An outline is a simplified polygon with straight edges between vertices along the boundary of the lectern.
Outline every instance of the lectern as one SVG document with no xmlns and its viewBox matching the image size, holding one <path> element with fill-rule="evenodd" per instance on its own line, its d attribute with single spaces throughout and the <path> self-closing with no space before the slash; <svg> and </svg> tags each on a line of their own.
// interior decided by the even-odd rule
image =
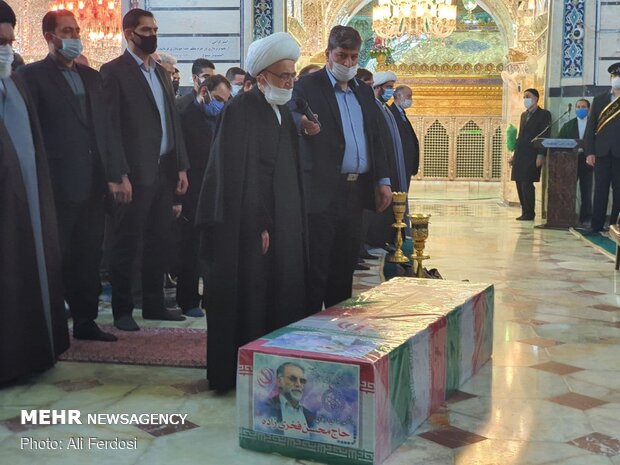
<svg viewBox="0 0 620 465">
<path fill-rule="evenodd" d="M 578 165 L 578 149 L 583 147 L 582 140 L 541 138 L 533 140 L 533 145 L 539 148 L 543 147 L 547 150 L 546 163 L 546 182 L 543 189 L 546 200 L 545 204 L 547 208 L 546 223 L 539 227 L 553 229 L 566 229 L 577 225 L 576 202 L 576 192 Z"/>
</svg>

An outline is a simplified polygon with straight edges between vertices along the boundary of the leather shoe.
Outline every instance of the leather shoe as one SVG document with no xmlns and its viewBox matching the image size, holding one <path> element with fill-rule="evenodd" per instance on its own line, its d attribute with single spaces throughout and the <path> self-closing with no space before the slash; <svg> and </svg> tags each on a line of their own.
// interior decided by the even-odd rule
<svg viewBox="0 0 620 465">
<path fill-rule="evenodd" d="M 165 308 L 164 308 L 154 312 L 148 312 L 143 310 L 142 317 L 146 320 L 176 321 L 185 321 L 187 317 L 172 312 Z"/>
<path fill-rule="evenodd" d="M 124 315 L 114 320 L 114 326 L 118 329 L 125 331 L 137 331 L 140 329 L 139 327 L 131 315 Z"/>
<path fill-rule="evenodd" d="M 521 221 L 533 221 L 534 219 L 534 217 L 532 216 L 528 216 L 522 215 L 518 217 L 517 216 L 516 220 Z"/>
<path fill-rule="evenodd" d="M 182 310 L 183 315 L 185 315 L 189 317 L 194 317 L 196 318 L 205 316 L 205 314 L 201 308 L 197 307 L 192 307 L 194 308 L 186 309 Z"/>
<path fill-rule="evenodd" d="M 365 271 L 370 270 L 370 269 L 371 268 L 366 265 L 358 263 L 355 268 L 355 270 Z"/>
<path fill-rule="evenodd" d="M 73 327 L 73 336 L 75 339 L 86 340 L 91 340 L 109 342 L 118 341 L 117 337 L 113 334 L 102 331 L 94 321 L 90 321 Z"/>
</svg>

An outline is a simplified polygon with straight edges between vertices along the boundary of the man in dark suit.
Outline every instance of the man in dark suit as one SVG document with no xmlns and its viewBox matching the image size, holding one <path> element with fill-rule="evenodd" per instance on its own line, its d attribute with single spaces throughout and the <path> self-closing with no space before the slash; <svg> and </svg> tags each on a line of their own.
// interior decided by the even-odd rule
<svg viewBox="0 0 620 465">
<path fill-rule="evenodd" d="M 522 221 L 532 221 L 535 217 L 535 190 L 534 183 L 539 181 L 544 158 L 544 149 L 535 147 L 531 141 L 538 137 L 548 137 L 550 132 L 551 118 L 551 112 L 538 107 L 539 94 L 536 89 L 526 89 L 524 93 L 524 105 L 526 109 L 521 116 L 519 130 L 515 152 L 509 161 L 512 166 L 511 180 L 515 181 L 522 210 L 522 215 L 515 219 Z"/>
<path fill-rule="evenodd" d="M 275 419 L 280 426 L 285 426 L 272 431 L 276 434 L 283 434 L 289 436 L 308 437 L 308 433 L 307 429 L 314 426 L 316 418 L 316 414 L 304 407 L 301 403 L 305 386 L 307 382 L 304 369 L 301 365 L 291 362 L 287 362 L 280 365 L 276 371 L 276 381 L 278 389 L 278 394 L 268 399 L 258 410 L 259 415 L 270 419 Z M 301 428 L 285 427 L 288 426 L 293 426 L 299 424 Z"/>
<path fill-rule="evenodd" d="M 586 163 L 586 156 L 583 149 L 579 149 L 578 164 L 578 178 L 581 202 L 580 209 L 579 220 L 582 224 L 591 221 L 592 209 L 593 168 Z M 576 111 L 576 117 L 570 120 L 562 126 L 558 136 L 559 138 L 578 139 L 584 139 L 587 125 L 590 102 L 586 99 L 578 99 L 575 105 Z"/>
<path fill-rule="evenodd" d="M 192 65 L 192 75 L 193 87 L 190 92 L 182 96 L 176 98 L 176 104 L 179 111 L 181 111 L 185 108 L 197 98 L 199 89 L 208 77 L 215 75 L 215 65 L 210 60 L 203 58 L 199 58 L 194 61 Z"/>
<path fill-rule="evenodd" d="M 321 125 L 311 121 L 304 115 L 296 119 L 301 134 L 300 145 L 303 166 L 308 216 L 310 255 L 309 310 L 315 312 L 350 298 L 352 290 L 352 278 L 360 246 L 361 221 L 364 207 L 383 212 L 391 202 L 386 156 L 377 131 L 379 115 L 371 88 L 355 79 L 361 41 L 359 33 L 351 27 L 337 26 L 330 31 L 326 53 L 327 65 L 320 71 L 306 75 L 296 82 L 293 95 L 308 102 L 310 108 L 318 115 Z"/>
<path fill-rule="evenodd" d="M 585 142 L 586 162 L 594 168 L 594 177 L 595 185 L 591 228 L 585 232 L 591 234 L 596 234 L 603 230 L 605 224 L 610 184 L 613 192 L 613 201 L 610 222 L 616 222 L 620 211 L 620 61 L 607 68 L 610 74 L 611 90 L 594 98 L 586 130 Z"/>
<path fill-rule="evenodd" d="M 419 144 L 417 136 L 406 114 L 406 109 L 411 107 L 412 103 L 412 91 L 410 87 L 402 85 L 395 88 L 393 99 L 393 103 L 389 107 L 395 118 L 398 127 L 403 149 L 407 182 L 410 183 L 411 177 L 418 173 L 419 163 Z"/>
<path fill-rule="evenodd" d="M 116 207 L 113 219 L 110 260 L 110 279 L 112 286 L 112 304 L 115 326 L 121 330 L 132 331 L 140 329 L 132 317 L 133 303 L 131 291 L 131 269 L 140 237 L 144 243 L 142 262 L 142 316 L 146 319 L 181 321 L 186 318 L 171 312 L 164 305 L 162 281 L 165 272 L 172 222 L 173 194 L 184 195 L 188 186 L 186 170 L 189 166 L 179 118 L 176 109 L 171 81 L 162 68 L 151 57 L 157 46 L 157 26 L 152 13 L 139 9 L 132 9 L 123 17 L 123 32 L 129 46 L 123 55 L 101 67 L 104 89 L 109 108 L 109 120 L 114 134 L 112 150 L 117 150 L 123 162 L 122 179 L 132 188 L 132 203 Z"/>
<path fill-rule="evenodd" d="M 185 315 L 192 317 L 201 317 L 205 315 L 200 306 L 202 296 L 198 293 L 199 281 L 199 248 L 200 236 L 195 224 L 196 209 L 203 179 L 209 156 L 213 135 L 212 127 L 209 116 L 205 110 L 204 99 L 208 97 L 206 78 L 196 90 L 201 99 L 194 98 L 192 102 L 180 110 L 181 123 L 190 166 L 188 173 L 189 188 L 186 195 L 182 197 L 182 214 L 178 221 L 180 234 L 178 269 L 176 295 L 177 303 Z"/>
<path fill-rule="evenodd" d="M 104 199 L 107 178 L 110 192 L 122 202 L 129 201 L 127 187 L 122 183 L 120 163 L 114 152 L 109 152 L 107 142 L 106 104 L 100 74 L 89 67 L 74 62 L 81 52 L 80 29 L 72 12 L 65 10 L 47 12 L 42 21 L 43 34 L 50 52 L 45 59 L 19 68 L 19 73 L 26 82 L 39 115 L 51 176 L 58 219 L 59 233 L 63 262 L 63 278 L 65 295 L 73 320 L 73 334 L 75 338 L 115 342 L 116 336 L 101 331 L 95 322 L 98 314 L 98 298 L 100 291 L 99 268 L 101 259 L 104 223 Z"/>
</svg>

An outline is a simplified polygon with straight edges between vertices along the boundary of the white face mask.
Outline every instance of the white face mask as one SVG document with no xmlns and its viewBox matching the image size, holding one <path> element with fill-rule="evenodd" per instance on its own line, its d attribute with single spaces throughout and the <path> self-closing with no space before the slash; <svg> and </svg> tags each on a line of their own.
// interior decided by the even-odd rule
<svg viewBox="0 0 620 465">
<path fill-rule="evenodd" d="M 243 87 L 242 85 L 236 84 L 232 84 L 231 94 L 233 98 L 234 97 L 238 94 Z"/>
<path fill-rule="evenodd" d="M 620 76 L 614 76 L 611 80 L 611 84 L 612 88 L 616 90 L 620 90 Z"/>
<path fill-rule="evenodd" d="M 292 96 L 293 89 L 284 89 L 272 86 L 267 83 L 262 86 L 263 88 L 263 92 L 268 103 L 275 105 L 284 105 L 291 100 Z"/>
<path fill-rule="evenodd" d="M 14 59 L 14 54 L 13 50 L 11 46 L 7 44 L 0 46 L 0 79 L 4 79 L 9 77 L 12 71 L 11 65 Z"/>
<path fill-rule="evenodd" d="M 402 100 L 401 103 L 401 108 L 406 109 L 411 107 L 413 102 L 412 99 L 407 99 L 409 100 Z"/>
<path fill-rule="evenodd" d="M 354 78 L 357 73 L 358 65 L 355 65 L 351 67 L 347 67 L 343 65 L 333 62 L 331 67 L 331 71 L 337 81 L 342 82 L 347 82 Z"/>
<path fill-rule="evenodd" d="M 533 105 L 533 99 L 529 98 L 524 98 L 523 101 L 525 108 L 528 109 L 532 107 Z"/>
</svg>

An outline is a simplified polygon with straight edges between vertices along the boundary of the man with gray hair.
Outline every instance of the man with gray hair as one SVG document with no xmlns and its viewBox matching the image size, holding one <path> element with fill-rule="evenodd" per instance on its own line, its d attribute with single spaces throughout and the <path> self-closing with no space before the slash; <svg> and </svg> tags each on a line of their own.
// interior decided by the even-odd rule
<svg viewBox="0 0 620 465">
<path fill-rule="evenodd" d="M 171 77 L 175 72 L 175 68 L 177 64 L 177 59 L 172 55 L 166 52 L 160 51 L 154 52 L 152 56 L 164 69 Z"/>
<path fill-rule="evenodd" d="M 282 428 L 278 428 L 276 434 L 283 434 L 287 436 L 295 436 L 305 438 L 309 437 L 308 429 L 314 426 L 316 415 L 301 404 L 307 380 L 304 367 L 298 363 L 290 362 L 284 362 L 276 369 L 276 383 L 278 391 L 277 394 L 267 400 L 260 414 L 265 417 L 275 419 Z M 299 428 L 295 427 L 299 424 Z"/>
<path fill-rule="evenodd" d="M 411 176 L 415 176 L 418 172 L 419 164 L 419 142 L 416 134 L 406 114 L 406 110 L 411 107 L 413 102 L 412 95 L 412 89 L 405 85 L 395 87 L 393 99 L 393 103 L 388 107 L 394 116 L 399 132 L 403 149 L 407 187 L 407 192 L 409 188 Z"/>
<path fill-rule="evenodd" d="M 153 59 L 159 63 L 170 77 L 172 83 L 175 96 L 177 96 L 179 88 L 180 82 L 180 75 L 179 71 L 176 67 L 177 63 L 177 59 L 172 55 L 167 52 L 159 51 L 152 54 Z"/>
</svg>

